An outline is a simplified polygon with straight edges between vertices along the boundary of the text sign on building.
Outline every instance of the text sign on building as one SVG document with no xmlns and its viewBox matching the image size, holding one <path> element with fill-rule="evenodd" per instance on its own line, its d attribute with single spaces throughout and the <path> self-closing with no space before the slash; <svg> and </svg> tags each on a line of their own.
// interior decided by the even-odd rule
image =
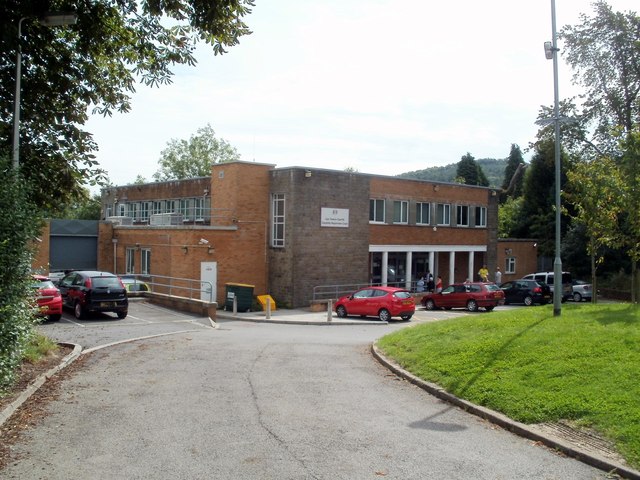
<svg viewBox="0 0 640 480">
<path fill-rule="evenodd" d="M 344 228 L 349 227 L 349 209 L 325 208 L 321 208 L 321 227 L 335 227 Z"/>
</svg>

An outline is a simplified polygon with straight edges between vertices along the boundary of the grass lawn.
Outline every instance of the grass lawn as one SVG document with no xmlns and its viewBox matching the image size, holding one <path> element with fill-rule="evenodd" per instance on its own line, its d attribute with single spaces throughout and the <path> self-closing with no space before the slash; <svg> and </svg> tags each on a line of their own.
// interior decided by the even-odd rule
<svg viewBox="0 0 640 480">
<path fill-rule="evenodd" d="M 461 318 L 420 325 L 396 332 L 379 340 L 378 346 L 387 356 L 418 377 L 437 384 L 459 397 L 503 413 L 515 420 L 525 423 L 537 423 L 562 420 L 570 420 L 594 429 L 613 441 L 632 467 L 640 468 L 640 308 L 625 304 L 563 304 L 561 317 L 553 317 L 553 305 L 468 315 Z"/>
</svg>

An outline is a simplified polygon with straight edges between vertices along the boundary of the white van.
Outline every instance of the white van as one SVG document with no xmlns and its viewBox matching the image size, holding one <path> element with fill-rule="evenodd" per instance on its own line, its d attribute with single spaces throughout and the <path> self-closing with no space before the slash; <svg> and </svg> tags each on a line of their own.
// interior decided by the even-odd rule
<svg viewBox="0 0 640 480">
<path fill-rule="evenodd" d="M 539 272 L 526 275 L 521 278 L 545 282 L 549 286 L 552 294 L 554 290 L 554 271 L 548 271 L 546 272 Z M 573 297 L 572 275 L 568 272 L 562 272 L 562 303 Z"/>
</svg>

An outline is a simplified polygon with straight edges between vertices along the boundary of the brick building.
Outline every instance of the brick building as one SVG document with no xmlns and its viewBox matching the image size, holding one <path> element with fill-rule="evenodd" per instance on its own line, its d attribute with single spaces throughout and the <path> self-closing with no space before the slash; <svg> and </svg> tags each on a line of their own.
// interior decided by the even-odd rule
<svg viewBox="0 0 640 480">
<path fill-rule="evenodd" d="M 412 286 L 417 279 L 428 271 L 441 276 L 444 284 L 477 277 L 476 271 L 485 263 L 492 273 L 497 264 L 513 266 L 513 276 L 529 273 L 515 268 L 512 252 L 520 252 L 520 261 L 531 255 L 531 241 L 521 248 L 516 240 L 507 247 L 500 246 L 497 237 L 498 192 L 490 188 L 300 167 L 276 168 L 272 165 L 246 162 L 213 165 L 211 177 L 106 188 L 102 193 L 103 219 L 99 226 L 98 268 L 120 273 L 213 280 L 213 297 L 223 303 L 226 282 L 252 284 L 256 294 L 270 293 L 280 305 L 295 307 L 308 306 L 319 286 L 353 286 L 372 282 Z"/>
</svg>

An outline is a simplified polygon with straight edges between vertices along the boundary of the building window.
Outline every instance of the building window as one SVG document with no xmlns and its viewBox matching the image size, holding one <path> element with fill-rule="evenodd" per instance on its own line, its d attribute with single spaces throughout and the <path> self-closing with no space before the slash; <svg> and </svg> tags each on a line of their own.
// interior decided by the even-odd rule
<svg viewBox="0 0 640 480">
<path fill-rule="evenodd" d="M 285 194 L 272 194 L 272 211 L 271 246 L 274 247 L 284 247 L 285 243 Z"/>
<path fill-rule="evenodd" d="M 162 208 L 162 202 L 160 201 L 153 201 L 152 213 L 155 214 L 159 214 L 163 213 Z"/>
<path fill-rule="evenodd" d="M 126 205 L 123 203 L 122 203 L 118 205 L 118 215 L 121 216 L 126 216 Z"/>
<path fill-rule="evenodd" d="M 507 257 L 505 260 L 505 273 L 510 274 L 515 274 L 516 272 L 516 258 L 514 257 Z"/>
<path fill-rule="evenodd" d="M 164 213 L 173 213 L 177 212 L 177 209 L 176 200 L 166 200 L 165 203 Z"/>
<path fill-rule="evenodd" d="M 180 199 L 179 202 L 179 212 L 182 216 L 184 221 L 185 220 L 190 220 L 191 218 L 191 203 L 190 199 Z"/>
<path fill-rule="evenodd" d="M 151 273 L 150 269 L 151 263 L 151 249 L 146 248 L 142 248 L 144 249 L 141 249 L 141 273 L 144 275 L 150 275 Z"/>
<path fill-rule="evenodd" d="M 196 221 L 203 221 L 204 219 L 204 198 L 195 198 L 194 201 L 194 216 Z"/>
<path fill-rule="evenodd" d="M 393 221 L 394 223 L 407 224 L 408 222 L 408 201 L 394 201 L 393 208 L 394 206 Z"/>
<path fill-rule="evenodd" d="M 436 204 L 436 219 L 437 225 L 443 226 L 450 225 L 450 204 Z"/>
<path fill-rule="evenodd" d="M 456 225 L 460 227 L 469 227 L 469 206 L 463 205 L 457 205 L 456 210 L 457 214 L 456 215 Z"/>
<path fill-rule="evenodd" d="M 478 227 L 486 227 L 487 223 L 486 214 L 487 216 L 487 211 L 486 207 L 475 207 L 475 226 Z"/>
<path fill-rule="evenodd" d="M 140 220 L 141 220 L 145 221 L 149 219 L 150 210 L 151 202 L 141 202 L 140 207 Z"/>
<path fill-rule="evenodd" d="M 126 262 L 125 273 L 130 274 L 136 273 L 135 272 L 135 248 L 126 248 Z"/>
<path fill-rule="evenodd" d="M 430 203 L 418 202 L 416 205 L 416 224 L 421 225 L 430 225 Z"/>
<path fill-rule="evenodd" d="M 369 222 L 384 223 L 385 221 L 385 200 L 381 199 L 370 199 L 370 215 Z"/>
</svg>

